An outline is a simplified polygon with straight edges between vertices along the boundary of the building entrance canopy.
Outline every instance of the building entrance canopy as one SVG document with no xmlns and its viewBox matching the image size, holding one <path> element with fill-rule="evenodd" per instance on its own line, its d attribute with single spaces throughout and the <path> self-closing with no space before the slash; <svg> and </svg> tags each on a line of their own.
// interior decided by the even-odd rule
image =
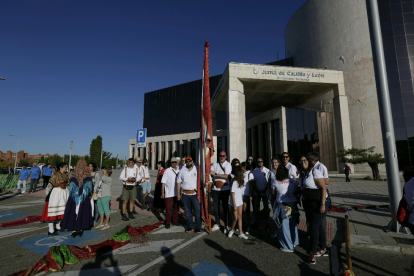
<svg viewBox="0 0 414 276">
<path fill-rule="evenodd" d="M 302 106 L 310 101 L 327 93 L 333 91 L 335 149 L 352 148 L 348 107 L 348 102 L 345 92 L 343 75 L 342 71 L 277 66 L 239 63 L 229 63 L 216 89 L 213 93 L 212 104 L 213 128 L 215 127 L 215 111 L 227 111 L 227 141 L 228 157 L 233 158 L 238 158 L 242 160 L 246 158 L 246 112 L 264 112 L 282 106 L 294 108 Z"/>
</svg>

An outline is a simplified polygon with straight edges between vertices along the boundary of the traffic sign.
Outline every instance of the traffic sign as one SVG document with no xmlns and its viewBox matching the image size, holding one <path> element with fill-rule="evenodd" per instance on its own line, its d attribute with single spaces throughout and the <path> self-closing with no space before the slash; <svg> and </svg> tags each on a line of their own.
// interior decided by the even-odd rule
<svg viewBox="0 0 414 276">
<path fill-rule="evenodd" d="M 138 129 L 137 132 L 136 143 L 137 141 L 137 147 L 146 147 L 146 137 L 147 129 L 145 128 L 141 129 Z"/>
</svg>

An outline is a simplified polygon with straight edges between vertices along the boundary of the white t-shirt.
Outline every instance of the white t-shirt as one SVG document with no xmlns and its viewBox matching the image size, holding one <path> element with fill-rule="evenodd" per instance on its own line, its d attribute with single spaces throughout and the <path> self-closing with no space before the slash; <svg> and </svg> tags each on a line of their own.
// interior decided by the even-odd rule
<svg viewBox="0 0 414 276">
<path fill-rule="evenodd" d="M 265 167 L 263 167 L 261 171 L 259 168 L 255 168 L 253 171 L 254 179 L 255 179 L 256 187 L 258 190 L 263 190 L 267 187 L 269 176 L 270 178 L 270 170 Z"/>
<path fill-rule="evenodd" d="M 150 176 L 148 167 L 146 167 L 142 165 L 143 166 L 141 166 L 144 177 L 145 178 L 149 179 L 148 180 L 149 182 Z"/>
<path fill-rule="evenodd" d="M 289 177 L 295 179 L 299 178 L 298 177 L 297 173 L 297 169 L 296 166 L 290 163 L 289 163 L 285 166 L 289 171 Z"/>
<path fill-rule="evenodd" d="M 314 166 L 315 169 L 319 170 L 322 174 L 324 179 L 329 179 L 328 172 L 328 171 L 325 165 L 321 163 L 318 161 Z"/>
<path fill-rule="evenodd" d="M 237 181 L 234 181 L 231 189 L 230 202 L 230 206 L 233 207 L 234 207 L 233 197 L 233 193 L 234 193 L 235 203 L 236 203 L 236 207 L 239 207 L 243 205 L 243 195 L 245 191 L 246 186 L 244 185 L 243 187 L 239 187 L 239 185 Z"/>
<path fill-rule="evenodd" d="M 254 180 L 254 176 L 252 172 L 248 171 L 247 171 L 243 174 L 244 176 L 244 181 L 245 187 L 243 195 L 246 196 L 250 196 L 250 192 L 249 181 Z"/>
<path fill-rule="evenodd" d="M 404 197 L 407 202 L 408 206 L 408 209 L 413 211 L 409 214 L 409 223 L 413 224 L 414 225 L 414 202 L 414 177 L 404 184 L 404 190 L 405 192 Z"/>
<path fill-rule="evenodd" d="M 307 177 L 304 175 L 304 171 L 302 174 L 303 174 L 299 179 L 299 184 L 302 188 L 303 189 L 307 188 L 308 189 L 319 189 L 314 180 L 317 179 L 323 178 L 323 177 L 322 173 L 318 170 L 312 169 L 309 173 Z"/>
<path fill-rule="evenodd" d="M 181 185 L 181 189 L 184 190 L 196 190 L 197 188 L 197 168 L 193 165 L 190 171 L 187 167 L 183 167 L 180 171 L 179 173 L 177 182 L 182 184 Z M 191 195 L 196 195 L 196 193 L 195 193 Z"/>
<path fill-rule="evenodd" d="M 141 179 L 144 178 L 144 174 L 143 167 L 142 165 L 138 167 L 139 166 L 135 164 L 134 167 L 135 168 L 139 169 L 138 170 L 138 172 L 141 177 Z"/>
<path fill-rule="evenodd" d="M 119 179 L 123 181 L 123 184 L 127 184 L 125 182 L 129 177 L 133 177 L 136 178 L 136 182 L 139 182 L 141 179 L 141 175 L 140 177 L 139 173 L 136 167 L 132 168 L 128 167 L 124 169 L 123 169 L 120 175 Z M 125 176 L 125 170 L 127 170 L 126 177 Z M 137 173 L 138 172 L 138 175 Z"/>
<path fill-rule="evenodd" d="M 213 163 L 211 167 L 211 171 L 213 171 L 218 174 L 223 174 L 227 175 L 231 174 L 232 168 L 230 163 L 226 161 L 221 165 L 223 167 L 224 171 L 221 168 L 219 162 Z M 213 185 L 212 188 L 212 190 L 220 191 L 223 190 L 230 190 L 230 189 L 229 185 L 224 186 L 220 189 Z M 229 180 L 227 179 L 217 179 L 214 176 L 213 181 L 220 181 L 225 183 L 229 183 Z"/>
<path fill-rule="evenodd" d="M 272 184 L 270 188 L 275 189 L 276 195 L 276 202 L 280 203 L 281 202 L 294 202 L 296 201 L 296 197 L 294 195 L 295 190 L 297 186 L 297 181 L 291 178 L 280 181 L 277 180 L 272 178 Z"/>
<path fill-rule="evenodd" d="M 179 171 L 178 167 L 175 171 L 171 166 L 170 168 L 166 169 L 161 180 L 161 183 L 165 184 L 165 198 L 168 198 L 177 196 L 177 191 L 176 187 Z"/>
</svg>

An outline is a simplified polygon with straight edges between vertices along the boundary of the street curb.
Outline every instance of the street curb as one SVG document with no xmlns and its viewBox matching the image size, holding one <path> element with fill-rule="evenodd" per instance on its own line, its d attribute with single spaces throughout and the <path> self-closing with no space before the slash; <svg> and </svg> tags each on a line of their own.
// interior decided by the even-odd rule
<svg viewBox="0 0 414 276">
<path fill-rule="evenodd" d="M 374 244 L 369 244 L 355 243 L 351 242 L 351 245 L 352 247 L 378 250 L 386 251 L 396 253 L 400 253 L 408 255 L 414 255 L 414 248 L 405 247 L 395 246 L 384 245 Z"/>
</svg>

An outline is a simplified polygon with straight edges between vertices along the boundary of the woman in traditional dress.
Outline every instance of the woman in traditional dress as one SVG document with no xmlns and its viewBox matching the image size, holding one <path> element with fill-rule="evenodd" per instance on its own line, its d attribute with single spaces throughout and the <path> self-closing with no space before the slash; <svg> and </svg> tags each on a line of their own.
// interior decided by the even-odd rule
<svg viewBox="0 0 414 276">
<path fill-rule="evenodd" d="M 49 180 L 47 185 L 46 192 L 47 196 L 41 219 L 41 223 L 48 223 L 49 227 L 48 235 L 58 235 L 57 231 L 65 231 L 61 229 L 60 222 L 63 219 L 66 205 L 68 200 L 69 191 L 66 187 L 69 181 L 68 174 L 67 176 L 68 164 L 62 162 L 57 165 L 57 171 Z"/>
<path fill-rule="evenodd" d="M 162 161 L 158 161 L 157 163 L 158 171 L 157 178 L 155 186 L 154 197 L 153 204 L 153 208 L 156 208 L 157 211 L 162 212 L 165 208 L 165 203 L 164 199 L 161 199 L 162 189 L 162 185 L 161 180 L 165 171 L 164 164 L 164 162 Z"/>
<path fill-rule="evenodd" d="M 72 237 L 75 238 L 77 234 L 80 238 L 83 234 L 83 230 L 91 228 L 93 225 L 93 200 L 90 199 L 93 192 L 93 184 L 89 169 L 85 160 L 81 158 L 70 176 L 69 183 L 69 196 L 65 211 L 64 218 L 61 224 L 62 228 L 72 231 Z"/>
</svg>

